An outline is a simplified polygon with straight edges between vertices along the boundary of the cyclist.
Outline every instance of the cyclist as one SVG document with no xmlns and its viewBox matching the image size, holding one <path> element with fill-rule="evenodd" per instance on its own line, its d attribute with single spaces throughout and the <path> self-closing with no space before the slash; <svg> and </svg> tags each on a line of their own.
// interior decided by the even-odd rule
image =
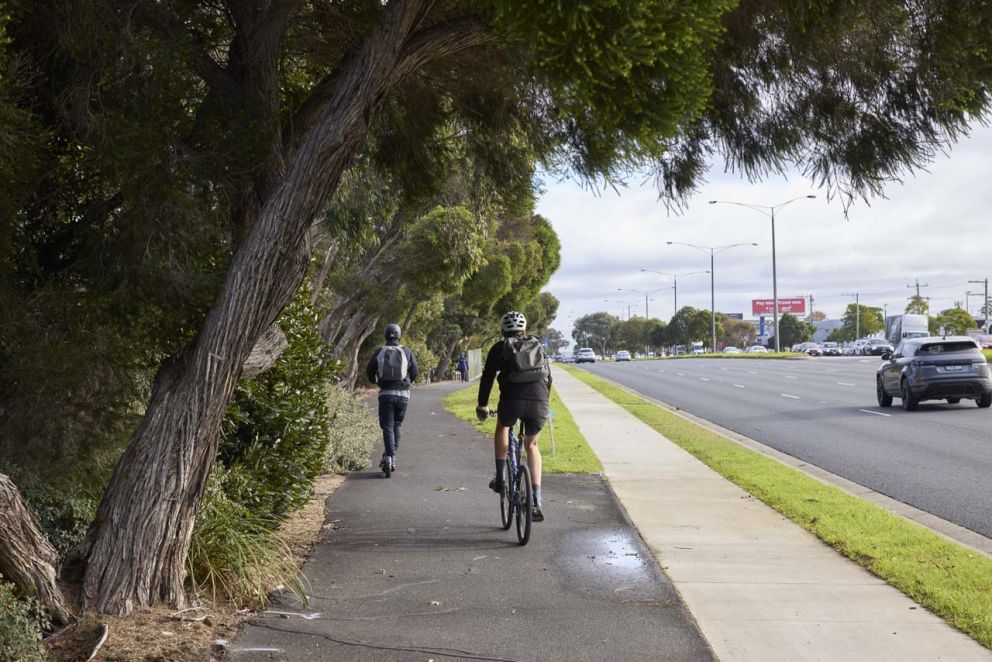
<svg viewBox="0 0 992 662">
<path fill-rule="evenodd" d="M 397 324 L 388 324 L 385 328 L 384 333 L 386 344 L 378 348 L 369 361 L 367 367 L 367 376 L 369 381 L 379 386 L 378 406 L 380 426 L 383 432 L 384 450 L 380 465 L 383 471 L 395 471 L 395 456 L 400 440 L 400 429 L 403 422 L 409 401 L 411 383 L 417 378 L 418 370 L 414 355 L 410 349 L 399 344 L 401 329 Z"/>
<path fill-rule="evenodd" d="M 492 346 L 488 353 L 480 382 L 476 414 L 483 421 L 488 415 L 488 402 L 494 379 L 499 381 L 500 397 L 497 409 L 497 424 L 494 436 L 496 475 L 488 486 L 499 494 L 504 488 L 503 481 L 509 444 L 508 433 L 520 418 L 524 427 L 524 443 L 533 483 L 534 501 L 533 521 L 544 521 L 541 493 L 542 464 L 538 443 L 538 436 L 548 417 L 548 405 L 552 380 L 549 365 L 540 341 L 537 337 L 525 335 L 526 321 L 524 314 L 512 310 L 502 317 L 500 325 L 504 339 Z"/>
</svg>

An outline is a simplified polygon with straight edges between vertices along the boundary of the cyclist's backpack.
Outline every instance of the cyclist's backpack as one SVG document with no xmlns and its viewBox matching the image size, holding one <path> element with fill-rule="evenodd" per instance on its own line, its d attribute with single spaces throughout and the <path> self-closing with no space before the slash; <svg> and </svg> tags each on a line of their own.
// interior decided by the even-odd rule
<svg viewBox="0 0 992 662">
<path fill-rule="evenodd" d="M 404 381 L 408 379 L 408 362 L 405 350 L 402 345 L 383 345 L 377 357 L 378 365 L 378 383 Z"/>
<path fill-rule="evenodd" d="M 539 381 L 547 377 L 549 371 L 546 354 L 539 338 L 531 335 L 518 338 L 506 338 L 504 346 L 505 357 L 510 369 L 503 380 L 509 383 L 530 383 Z"/>
</svg>

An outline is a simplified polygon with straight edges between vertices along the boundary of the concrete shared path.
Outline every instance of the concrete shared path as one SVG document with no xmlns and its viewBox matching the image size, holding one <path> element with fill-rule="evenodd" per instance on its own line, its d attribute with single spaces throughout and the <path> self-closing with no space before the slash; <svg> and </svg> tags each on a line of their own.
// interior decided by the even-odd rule
<svg viewBox="0 0 992 662">
<path fill-rule="evenodd" d="M 556 371 L 556 389 L 603 464 L 606 477 L 646 544 L 679 592 L 720 660 L 774 661 L 823 660 L 915 660 L 992 660 L 990 652 L 756 499 L 729 482 L 639 420 L 564 371 Z"/>
</svg>

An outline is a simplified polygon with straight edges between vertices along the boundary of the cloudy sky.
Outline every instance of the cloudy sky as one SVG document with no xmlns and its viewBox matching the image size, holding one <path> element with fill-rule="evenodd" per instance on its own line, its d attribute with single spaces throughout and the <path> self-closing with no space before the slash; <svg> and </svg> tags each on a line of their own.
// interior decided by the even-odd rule
<svg viewBox="0 0 992 662">
<path fill-rule="evenodd" d="M 824 192 L 797 173 L 752 184 L 735 175 L 723 173 L 723 163 L 714 163 L 706 183 L 681 215 L 668 214 L 651 183 L 633 182 L 620 192 L 591 192 L 572 182 L 547 181 L 537 210 L 552 222 L 562 242 L 561 265 L 547 288 L 562 301 L 554 326 L 570 337 L 572 318 L 604 309 L 618 316 L 626 307 L 603 299 L 630 303 L 635 314 L 644 314 L 644 294 L 618 291 L 618 287 L 644 291 L 668 287 L 649 296 L 650 316 L 667 319 L 674 313 L 671 280 L 640 269 L 679 273 L 709 269 L 709 254 L 684 246 L 665 245 L 667 241 L 719 246 L 735 243 L 759 243 L 730 249 L 715 257 L 716 310 L 751 317 L 751 298 L 772 298 L 772 259 L 770 219 L 760 213 L 735 206 L 706 204 L 713 199 L 770 205 L 811 193 L 818 199 L 795 201 L 775 216 L 779 298 L 813 295 L 816 308 L 834 319 L 853 298 L 843 294 L 860 292 L 863 305 L 888 306 L 889 314 L 902 311 L 912 290 L 906 286 L 919 280 L 922 295 L 930 297 L 931 310 L 938 311 L 965 301 L 965 291 L 977 292 L 984 287 L 967 281 L 992 277 L 992 244 L 989 233 L 992 210 L 992 129 L 980 127 L 927 169 L 887 187 L 885 197 L 855 204 L 846 219 L 840 200 L 826 201 Z M 679 280 L 678 304 L 710 308 L 710 276 L 702 274 Z M 982 296 L 970 297 L 971 311 L 977 314 Z"/>
</svg>

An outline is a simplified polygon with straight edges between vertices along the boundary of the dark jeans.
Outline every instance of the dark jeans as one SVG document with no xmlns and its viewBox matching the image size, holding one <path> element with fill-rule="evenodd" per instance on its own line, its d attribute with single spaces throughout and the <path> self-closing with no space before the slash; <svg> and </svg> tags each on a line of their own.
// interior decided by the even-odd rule
<svg viewBox="0 0 992 662">
<path fill-rule="evenodd" d="M 408 403 L 408 398 L 396 395 L 379 395 L 379 420 L 383 433 L 385 453 L 390 456 L 395 456 L 400 440 L 400 429 L 404 419 Z"/>
</svg>

